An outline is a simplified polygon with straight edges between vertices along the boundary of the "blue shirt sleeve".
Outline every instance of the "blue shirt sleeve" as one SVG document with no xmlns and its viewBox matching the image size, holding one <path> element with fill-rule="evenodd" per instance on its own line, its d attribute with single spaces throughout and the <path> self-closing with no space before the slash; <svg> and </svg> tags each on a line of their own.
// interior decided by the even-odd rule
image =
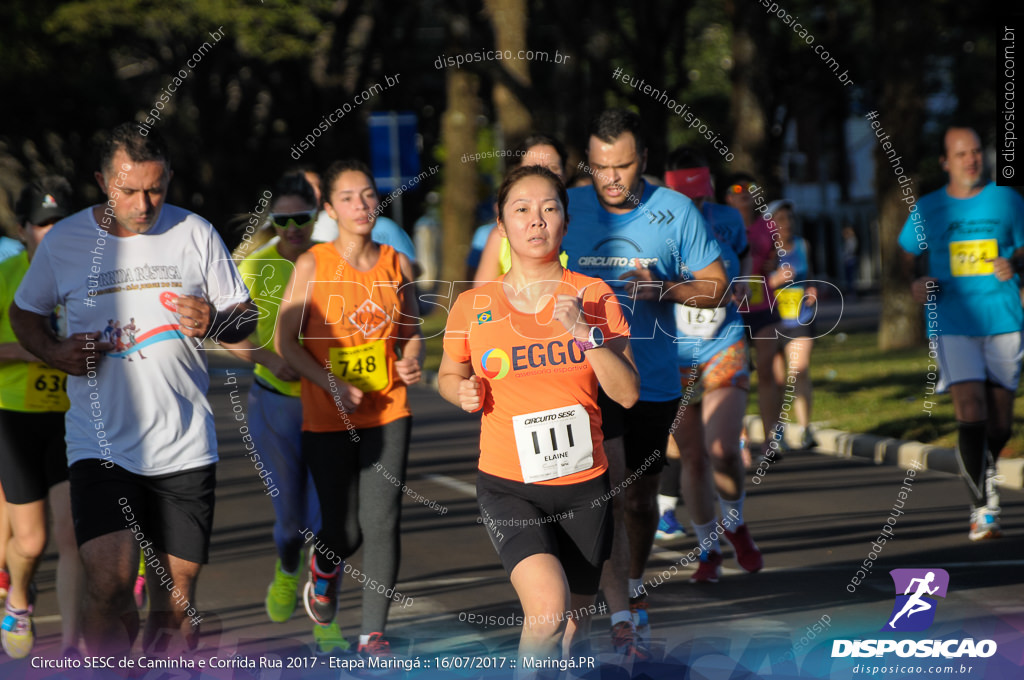
<svg viewBox="0 0 1024 680">
<path fill-rule="evenodd" d="M 5 236 L 0 236 L 0 261 L 7 259 L 25 250 L 25 248 L 23 244 L 16 240 Z"/>
<path fill-rule="evenodd" d="M 372 238 L 375 242 L 391 246 L 398 252 L 406 255 L 411 261 L 416 262 L 415 246 L 412 240 L 400 226 L 390 218 L 378 216 L 371 234 Z"/>
<path fill-rule="evenodd" d="M 738 223 L 734 228 L 734 232 L 735 234 L 733 244 L 734 249 L 738 256 L 749 248 L 746 230 L 741 217 Z"/>
<path fill-rule="evenodd" d="M 478 267 L 484 249 L 491 232 L 496 226 L 496 222 L 478 227 L 475 231 L 471 243 L 471 248 L 467 260 L 468 266 L 474 268 Z"/>
<path fill-rule="evenodd" d="M 1012 222 L 1012 230 L 1014 242 L 1014 249 L 1024 247 L 1024 198 L 1014 190 L 1010 189 L 1013 195 L 1011 201 L 1013 213 Z"/>
<path fill-rule="evenodd" d="M 911 213 L 904 224 L 898 238 L 898 245 L 906 252 L 912 255 L 919 255 L 924 254 L 926 247 L 921 247 L 925 242 L 924 238 L 919 239 L 918 234 L 925 236 L 925 226 L 921 206 L 919 201 L 917 211 Z M 914 220 L 915 213 L 920 219 Z"/>
<path fill-rule="evenodd" d="M 687 207 L 679 228 L 679 261 L 684 262 L 692 277 L 697 271 L 710 265 L 720 256 L 721 252 L 716 239 L 712 237 L 704 219 L 691 202 Z"/>
</svg>

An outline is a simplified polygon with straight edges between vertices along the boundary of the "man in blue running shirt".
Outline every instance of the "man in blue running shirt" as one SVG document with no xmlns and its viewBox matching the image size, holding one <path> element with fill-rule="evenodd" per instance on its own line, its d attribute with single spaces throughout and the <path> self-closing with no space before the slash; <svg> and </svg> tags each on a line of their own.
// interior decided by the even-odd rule
<svg viewBox="0 0 1024 680">
<path fill-rule="evenodd" d="M 628 649 L 634 622 L 643 634 L 646 623 L 646 594 L 642 576 L 651 550 L 659 517 L 656 499 L 668 441 L 682 393 L 676 363 L 674 310 L 678 303 L 707 308 L 719 307 L 729 287 L 718 246 L 691 200 L 678 193 L 643 181 L 647 155 L 638 114 L 614 108 L 599 115 L 591 127 L 587 150 L 592 186 L 571 189 L 569 205 L 571 223 L 562 244 L 569 257 L 568 268 L 606 281 L 618 293 L 631 325 L 631 343 L 641 378 L 640 402 L 627 410 L 599 398 L 606 433 L 617 425 L 624 434 L 625 464 L 608 459 L 612 489 L 624 486 L 625 524 L 629 547 L 628 585 L 629 611 L 622 607 L 621 578 L 617 578 L 615 545 L 602 584 L 612 615 L 613 638 L 618 648 Z"/>
<path fill-rule="evenodd" d="M 914 301 L 924 305 L 930 357 L 929 373 L 939 372 L 939 393 L 950 390 L 958 423 L 957 458 L 972 501 L 970 541 L 999 537 L 999 501 L 994 482 L 994 461 L 1009 438 L 1022 354 L 1022 314 L 1019 273 L 1024 267 L 1024 201 L 1014 190 L 984 180 L 981 141 L 973 129 L 953 126 L 945 132 L 942 166 L 949 176 L 948 184 L 914 204 L 898 239 L 906 267 L 920 274 L 910 285 Z"/>
</svg>

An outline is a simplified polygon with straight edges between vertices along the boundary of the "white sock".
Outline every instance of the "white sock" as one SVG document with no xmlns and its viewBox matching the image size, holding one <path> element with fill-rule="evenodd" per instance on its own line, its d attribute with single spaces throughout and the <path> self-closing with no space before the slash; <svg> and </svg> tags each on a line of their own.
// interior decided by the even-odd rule
<svg viewBox="0 0 1024 680">
<path fill-rule="evenodd" d="M 717 536 L 713 539 L 711 538 L 716 522 L 714 520 L 701 525 L 693 524 L 699 547 L 703 550 L 714 551 L 720 552 L 720 545 Z"/>
<path fill-rule="evenodd" d="M 614 626 L 619 623 L 628 621 L 628 622 L 632 623 L 632 618 L 631 611 L 627 610 L 621 610 L 623 611 L 616 612 L 611 615 L 611 626 L 615 627 Z"/>
<path fill-rule="evenodd" d="M 720 497 L 720 504 L 723 520 L 723 527 L 734 532 L 736 528 L 744 523 L 743 514 L 743 506 L 745 498 L 745 492 L 743 492 L 737 500 L 730 501 Z"/>
<path fill-rule="evenodd" d="M 633 579 L 635 578 L 628 578 L 628 586 L 630 597 L 635 599 L 636 598 L 646 594 L 646 591 L 643 586 L 643 579 L 641 578 Z"/>
<path fill-rule="evenodd" d="M 678 498 L 666 495 L 658 494 L 657 497 L 659 516 L 670 510 L 674 511 L 678 502 Z"/>
<path fill-rule="evenodd" d="M 371 635 L 365 634 L 360 634 L 359 639 L 359 645 L 364 645 L 368 644 L 370 636 Z"/>
</svg>

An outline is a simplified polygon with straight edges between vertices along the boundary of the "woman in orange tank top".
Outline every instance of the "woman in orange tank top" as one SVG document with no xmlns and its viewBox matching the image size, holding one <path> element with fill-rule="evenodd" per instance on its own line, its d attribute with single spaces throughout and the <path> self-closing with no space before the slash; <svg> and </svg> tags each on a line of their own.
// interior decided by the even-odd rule
<svg viewBox="0 0 1024 680">
<path fill-rule="evenodd" d="M 310 548 L 309 574 L 303 598 L 307 613 L 319 626 L 329 626 L 335 617 L 343 561 L 362 544 L 364 578 L 361 633 L 358 652 L 382 657 L 391 654 L 383 635 L 390 603 L 404 598 L 394 588 L 398 570 L 401 482 L 405 475 L 411 420 L 405 387 L 419 381 L 423 349 L 408 258 L 370 240 L 379 205 L 376 186 L 368 167 L 356 161 L 335 162 L 324 174 L 322 192 L 325 212 L 339 223 L 339 237 L 333 242 L 315 245 L 297 259 L 294 272 L 284 295 L 275 339 L 277 350 L 300 373 L 303 414 L 302 450 L 320 498 L 322 528 Z"/>
<path fill-rule="evenodd" d="M 609 397 L 629 408 L 639 397 L 639 379 L 629 346 L 628 329 L 611 289 L 602 281 L 563 269 L 558 257 L 565 229 L 568 198 L 562 181 L 546 167 L 525 166 L 508 173 L 498 194 L 498 230 L 509 239 L 513 265 L 503 278 L 461 294 L 449 313 L 439 378 L 441 396 L 467 411 L 483 410 L 477 494 L 482 519 L 524 609 L 519 656 L 556 658 L 569 652 L 574 636 L 585 635 L 600 579 L 602 565 L 610 553 L 612 528 L 606 460 L 603 449 L 597 394 L 599 383 Z"/>
</svg>

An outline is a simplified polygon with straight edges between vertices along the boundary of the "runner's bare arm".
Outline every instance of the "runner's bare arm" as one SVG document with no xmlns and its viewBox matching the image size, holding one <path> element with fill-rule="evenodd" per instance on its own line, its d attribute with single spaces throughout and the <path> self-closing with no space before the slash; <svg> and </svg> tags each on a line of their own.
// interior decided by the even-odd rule
<svg viewBox="0 0 1024 680">
<path fill-rule="evenodd" d="M 743 299 L 749 295 L 750 287 L 748 283 L 744 280 L 733 280 L 731 287 L 733 301 L 739 304 Z M 749 247 L 740 259 L 740 278 L 750 277 L 752 269 L 752 258 Z"/>
<path fill-rule="evenodd" d="M 217 309 L 211 305 L 212 317 L 209 327 L 209 333 L 213 340 L 219 343 L 224 342 L 235 342 L 245 339 L 255 331 L 259 315 L 259 311 L 253 302 L 249 301 L 238 303 L 222 311 Z"/>
<path fill-rule="evenodd" d="M 929 293 L 934 293 L 937 289 L 936 285 L 937 279 L 929 276 L 922 275 L 913 279 L 910 287 L 913 300 L 919 304 L 924 304 L 927 302 Z M 922 261 L 921 256 L 916 256 L 901 250 L 900 255 L 904 270 L 916 273 L 921 270 Z"/>
<path fill-rule="evenodd" d="M 298 373 L 329 393 L 331 388 L 326 369 L 303 347 L 299 340 L 308 284 L 315 274 L 315 260 L 313 255 L 304 252 L 296 261 L 295 267 L 285 291 L 275 334 L 275 349 Z M 338 385 L 350 386 L 338 379 Z"/>
<path fill-rule="evenodd" d="M 22 361 L 29 362 L 40 361 L 41 359 L 33 354 L 16 342 L 10 342 L 8 343 L 0 343 L 0 361 Z"/>
<path fill-rule="evenodd" d="M 248 362 L 261 364 L 269 369 L 277 378 L 287 381 L 299 380 L 300 376 L 287 362 L 284 358 L 269 349 L 262 347 L 257 347 L 249 338 L 236 343 L 222 343 L 223 347 L 231 354 Z"/>
<path fill-rule="evenodd" d="M 416 278 L 416 268 L 413 262 L 408 257 L 408 256 L 402 253 L 398 253 L 400 269 L 406 281 L 414 281 Z"/>
<path fill-rule="evenodd" d="M 85 375 L 90 368 L 94 371 L 104 352 L 114 348 L 112 343 L 100 341 L 103 332 L 76 333 L 62 340 L 55 335 L 50 324 L 50 317 L 36 314 L 22 309 L 12 302 L 10 310 L 11 325 L 22 346 L 50 366 L 76 376 Z"/>
<path fill-rule="evenodd" d="M 639 398 L 640 379 L 631 351 L 628 338 L 624 337 L 609 338 L 602 346 L 588 349 L 585 355 L 601 386 L 609 397 L 626 408 L 631 407 Z M 588 341 L 591 327 L 584 318 L 579 298 L 571 295 L 559 295 L 555 302 L 553 317 L 572 333 L 574 339 L 583 342 Z"/>
<path fill-rule="evenodd" d="M 490 233 L 481 254 L 477 269 L 474 274 L 474 288 L 495 280 L 500 276 L 500 255 L 503 236 L 498 229 L 494 228 Z"/>
<path fill-rule="evenodd" d="M 468 412 L 473 412 L 479 410 L 483 404 L 486 387 L 479 377 L 473 374 L 471 366 L 469 362 L 462 363 L 454 360 L 445 352 L 442 357 L 438 378 L 439 392 L 444 399 Z"/>
<path fill-rule="evenodd" d="M 421 369 L 425 355 L 425 346 L 419 324 L 418 305 L 415 294 L 416 290 L 415 285 L 408 285 L 412 280 L 406 272 L 403 265 L 404 278 L 399 289 L 402 308 L 402 321 L 398 327 L 400 338 L 404 338 L 404 344 L 400 344 L 402 358 L 396 362 L 396 369 L 400 379 L 408 385 L 418 382 L 421 377 Z M 408 259 L 403 255 L 399 258 L 407 263 Z"/>
<path fill-rule="evenodd" d="M 724 267 L 720 257 L 708 266 L 694 272 L 692 279 L 685 281 L 671 281 L 663 282 L 661 289 L 657 287 L 638 287 L 637 300 L 663 300 L 700 308 L 712 308 L 722 306 L 729 289 Z M 639 272 L 645 272 L 647 277 L 651 277 L 649 270 L 639 269 L 628 273 L 619 278 L 626 277 Z M 634 280 L 641 280 L 637 275 Z"/>
<path fill-rule="evenodd" d="M 1019 248 L 1008 258 L 997 257 L 992 260 L 994 273 L 997 279 L 1002 282 L 1010 280 L 1014 274 L 1024 270 L 1024 248 Z"/>
</svg>

